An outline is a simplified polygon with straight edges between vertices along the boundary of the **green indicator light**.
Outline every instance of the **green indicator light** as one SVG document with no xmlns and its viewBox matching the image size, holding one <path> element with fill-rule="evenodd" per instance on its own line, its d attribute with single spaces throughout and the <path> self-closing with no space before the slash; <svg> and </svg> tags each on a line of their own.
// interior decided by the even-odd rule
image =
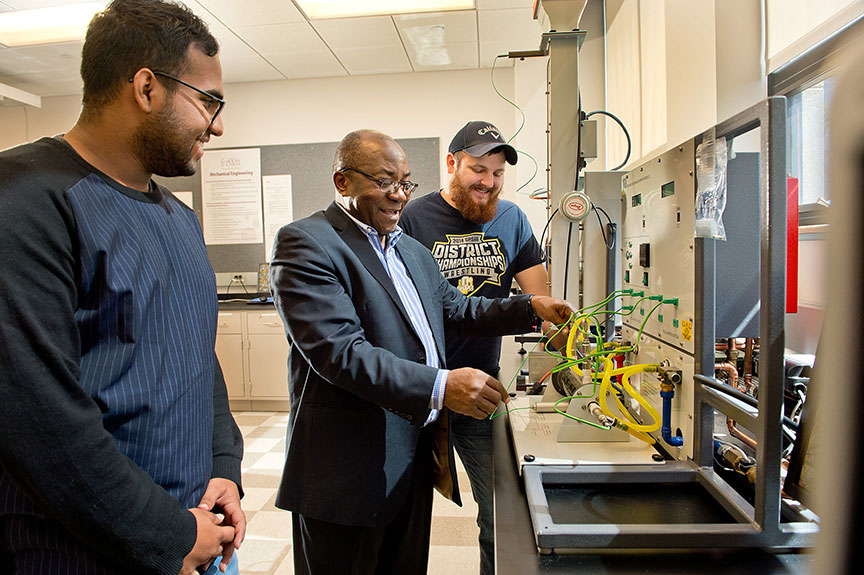
<svg viewBox="0 0 864 575">
<path fill-rule="evenodd" d="M 663 314 L 658 314 L 658 318 L 659 322 L 663 323 Z"/>
<path fill-rule="evenodd" d="M 673 319 L 672 323 L 675 328 L 679 327 L 679 320 L 677 319 Z"/>
<path fill-rule="evenodd" d="M 642 309 L 640 306 L 640 314 L 644 316 L 645 315 L 645 311 L 643 307 Z"/>
</svg>

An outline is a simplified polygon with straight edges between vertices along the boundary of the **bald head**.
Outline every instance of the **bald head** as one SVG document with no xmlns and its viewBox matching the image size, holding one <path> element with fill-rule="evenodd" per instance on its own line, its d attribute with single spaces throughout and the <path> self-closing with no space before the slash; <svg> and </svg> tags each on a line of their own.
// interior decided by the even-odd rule
<svg viewBox="0 0 864 575">
<path fill-rule="evenodd" d="M 381 148 L 391 144 L 401 150 L 397 143 L 388 135 L 374 130 L 362 129 L 347 134 L 338 144 L 333 164 L 333 172 L 349 167 L 363 169 L 363 165 L 368 164 L 372 155 Z"/>
</svg>

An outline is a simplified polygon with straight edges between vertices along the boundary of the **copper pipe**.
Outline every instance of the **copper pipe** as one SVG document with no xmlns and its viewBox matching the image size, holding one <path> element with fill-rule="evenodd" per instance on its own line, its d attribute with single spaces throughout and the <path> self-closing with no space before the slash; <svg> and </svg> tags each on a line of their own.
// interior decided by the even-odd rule
<svg viewBox="0 0 864 575">
<path fill-rule="evenodd" d="M 730 435 L 738 439 L 751 448 L 756 450 L 758 444 L 756 440 L 750 437 L 741 431 L 736 427 L 735 421 L 728 417 L 727 418 L 727 427 L 729 431 Z"/>
<path fill-rule="evenodd" d="M 715 351 L 725 351 L 729 348 L 728 343 L 722 342 L 724 343 L 715 343 Z M 745 343 L 736 343 L 734 347 L 738 350 L 745 350 Z"/>
<path fill-rule="evenodd" d="M 737 368 L 731 363 L 721 363 L 715 364 L 715 371 L 721 371 L 727 374 L 729 383 L 733 388 L 737 389 L 737 385 L 738 373 Z"/>
<path fill-rule="evenodd" d="M 733 419 L 727 416 L 726 424 L 730 434 L 755 450 L 758 444 L 758 442 L 744 433 L 737 428 Z M 719 363 L 715 365 L 715 371 L 720 371 L 726 373 L 729 384 L 734 388 L 738 389 L 737 383 L 738 377 L 738 373 L 736 367 L 731 363 Z"/>
<path fill-rule="evenodd" d="M 753 338 L 746 338 L 745 341 L 744 374 L 744 383 L 747 391 L 751 390 L 751 383 L 753 371 L 753 355 L 755 339 Z"/>
</svg>

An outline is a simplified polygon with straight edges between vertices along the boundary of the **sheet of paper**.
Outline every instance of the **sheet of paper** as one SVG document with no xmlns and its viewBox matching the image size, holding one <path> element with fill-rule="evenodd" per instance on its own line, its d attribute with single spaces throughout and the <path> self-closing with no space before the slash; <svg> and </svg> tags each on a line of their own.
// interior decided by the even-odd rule
<svg viewBox="0 0 864 575">
<path fill-rule="evenodd" d="M 266 176 L 262 177 L 263 185 L 264 216 L 265 236 L 265 261 L 269 263 L 272 248 L 277 232 L 281 226 L 293 221 L 292 180 L 291 174 Z"/>
<path fill-rule="evenodd" d="M 201 161 L 202 193 L 202 206 L 205 243 L 210 245 L 219 244 L 254 244 L 263 242 L 261 168 L 260 148 L 218 150 L 206 151 Z"/>
</svg>

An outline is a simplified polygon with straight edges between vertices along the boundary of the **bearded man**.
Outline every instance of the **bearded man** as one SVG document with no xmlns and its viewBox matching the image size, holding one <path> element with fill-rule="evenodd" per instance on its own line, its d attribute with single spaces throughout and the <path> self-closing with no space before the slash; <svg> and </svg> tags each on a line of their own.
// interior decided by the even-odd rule
<svg viewBox="0 0 864 575">
<path fill-rule="evenodd" d="M 489 122 L 471 121 L 457 132 L 450 144 L 446 160 L 449 179 L 446 188 L 411 201 L 405 208 L 400 223 L 401 228 L 431 250 L 444 277 L 467 296 L 508 297 L 513 278 L 525 294 L 548 295 L 547 277 L 542 252 L 524 212 L 512 202 L 500 199 L 506 162 L 514 166 L 517 161 L 517 151 L 506 142 L 498 129 Z M 481 575 L 494 574 L 493 459 L 491 419 L 479 420 L 453 413 L 451 417 L 451 429 L 456 449 L 468 472 L 474 498 L 478 505 L 478 524 L 480 528 Z M 447 365 L 452 368 L 472 367 L 498 377 L 501 337 L 468 338 L 447 331 L 446 338 Z"/>
</svg>

